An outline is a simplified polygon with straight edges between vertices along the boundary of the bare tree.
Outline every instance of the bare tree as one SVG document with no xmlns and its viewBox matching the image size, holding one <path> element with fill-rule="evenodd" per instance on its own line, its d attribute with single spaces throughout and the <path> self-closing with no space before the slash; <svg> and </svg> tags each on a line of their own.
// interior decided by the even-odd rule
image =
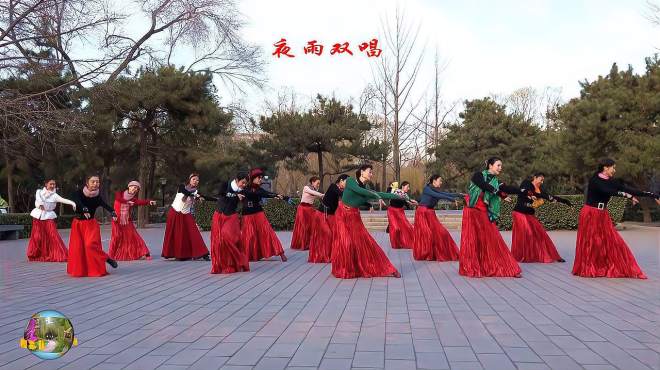
<svg viewBox="0 0 660 370">
<path fill-rule="evenodd" d="M 419 27 L 414 28 L 406 19 L 405 13 L 398 8 L 395 13 L 394 24 L 390 24 L 389 20 L 385 19 L 380 22 L 387 47 L 380 58 L 377 78 L 383 85 L 385 94 L 381 94 L 381 98 L 389 96 L 383 100 L 392 114 L 392 121 L 388 128 L 391 133 L 391 138 L 390 142 L 392 146 L 394 174 L 395 179 L 399 180 L 403 161 L 402 154 L 415 146 L 406 142 L 411 136 L 419 133 L 419 129 L 416 124 L 411 118 L 423 98 L 413 100 L 411 94 L 419 73 L 424 55 L 423 50 L 417 54 L 416 49 L 418 45 Z"/>
</svg>

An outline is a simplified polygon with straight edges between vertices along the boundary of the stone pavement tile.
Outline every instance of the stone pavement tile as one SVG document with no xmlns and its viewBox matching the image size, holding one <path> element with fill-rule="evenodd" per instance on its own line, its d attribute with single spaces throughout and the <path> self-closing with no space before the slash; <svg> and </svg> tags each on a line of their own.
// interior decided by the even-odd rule
<svg viewBox="0 0 660 370">
<path fill-rule="evenodd" d="M 548 338 L 559 347 L 564 350 L 571 349 L 587 348 L 584 343 L 583 343 L 574 337 L 570 336 L 549 336 Z"/>
<path fill-rule="evenodd" d="M 584 368 L 586 370 L 621 370 L 611 365 L 585 365 Z"/>
<path fill-rule="evenodd" d="M 557 325 L 539 324 L 535 325 L 535 327 L 544 334 L 549 336 L 550 335 L 570 335 L 570 333 L 564 330 L 564 329 Z"/>
<path fill-rule="evenodd" d="M 551 341 L 546 340 L 544 341 L 528 341 L 527 343 L 532 350 L 537 354 L 542 356 L 545 355 L 563 355 L 566 353 Z"/>
<path fill-rule="evenodd" d="M 130 370 L 146 370 L 155 369 L 166 361 L 170 358 L 170 356 L 166 356 L 146 355 L 133 362 L 123 369 Z"/>
<path fill-rule="evenodd" d="M 243 343 L 247 342 L 252 338 L 255 336 L 256 332 L 252 331 L 235 331 L 223 339 L 222 341 L 226 343 Z"/>
<path fill-rule="evenodd" d="M 395 360 L 414 360 L 415 356 L 414 349 L 412 343 L 407 344 L 389 344 L 385 346 L 385 358 Z"/>
<path fill-rule="evenodd" d="M 252 366 L 248 366 L 230 365 L 225 365 L 219 369 L 222 370 L 252 370 L 253 368 Z"/>
<path fill-rule="evenodd" d="M 504 349 L 506 353 L 511 360 L 515 362 L 542 362 L 541 358 L 538 357 L 536 353 L 529 348 L 525 348 L 505 347 Z"/>
<path fill-rule="evenodd" d="M 352 358 L 338 359 L 340 358 L 324 358 L 319 366 L 319 370 L 333 370 L 346 369 L 350 369 L 352 364 Z"/>
<path fill-rule="evenodd" d="M 504 354 L 476 354 L 479 360 L 484 368 L 490 370 L 515 370 L 516 368 L 509 358 Z"/>
<path fill-rule="evenodd" d="M 131 347 L 111 357 L 104 362 L 112 363 L 121 364 L 128 364 L 138 359 L 146 354 L 150 352 L 150 348 Z"/>
<path fill-rule="evenodd" d="M 254 368 L 253 370 L 284 370 L 289 362 L 289 358 L 282 358 L 262 357 L 258 364 Z"/>
<path fill-rule="evenodd" d="M 353 361 L 353 367 L 369 367 L 384 368 L 384 352 L 356 352 Z"/>
<path fill-rule="evenodd" d="M 17 342 L 14 342 L 15 348 L 12 352 L 19 353 L 19 352 L 25 354 L 21 357 L 16 358 L 10 362 L 5 363 L 4 365 L 0 366 L 0 369 L 5 370 L 12 370 L 17 369 L 28 368 L 43 361 L 37 357 L 28 353 L 24 352 L 24 350 L 18 348 Z"/>
<path fill-rule="evenodd" d="M 417 366 L 414 360 L 402 360 L 386 359 L 385 362 L 385 370 L 408 370 L 413 369 Z"/>
<path fill-rule="evenodd" d="M 354 355 L 356 348 L 356 344 L 348 344 L 330 343 L 327 348 L 325 353 L 323 357 L 326 358 L 348 358 L 352 359 Z"/>
<path fill-rule="evenodd" d="M 601 365 L 605 365 L 609 363 L 603 359 L 603 358 L 591 350 L 587 348 L 581 348 L 576 349 L 565 349 L 564 352 L 578 363 L 582 365 L 592 364 Z"/>
<path fill-rule="evenodd" d="M 386 332 L 389 333 L 411 333 L 411 327 L 409 323 L 388 322 L 386 328 Z"/>
<path fill-rule="evenodd" d="M 425 340 L 414 340 L 413 343 L 414 349 L 416 353 L 433 352 L 442 352 L 443 348 L 439 340 L 437 339 L 432 340 L 428 340 L 424 339 Z"/>
<path fill-rule="evenodd" d="M 171 357 L 165 364 L 168 365 L 186 365 L 188 366 L 193 364 L 208 352 L 210 350 L 200 350 L 186 349 Z"/>
<path fill-rule="evenodd" d="M 655 369 L 656 368 L 660 369 L 660 354 L 654 351 L 650 350 L 638 350 L 635 349 L 631 350 L 627 350 L 627 352 L 640 361 L 650 367 Z"/>
<path fill-rule="evenodd" d="M 265 355 L 267 357 L 282 357 L 291 358 L 295 354 L 298 349 L 300 345 L 296 343 L 274 343 L 270 348 Z"/>
<path fill-rule="evenodd" d="M 302 367 L 294 366 L 290 366 L 285 369 L 287 370 L 318 370 L 318 368 L 316 367 Z"/>
<path fill-rule="evenodd" d="M 191 370 L 216 370 L 220 368 L 228 361 L 229 357 L 210 356 L 206 355 L 199 359 L 193 364 L 188 368 Z"/>
<path fill-rule="evenodd" d="M 515 364 L 518 370 L 553 370 L 547 365 L 543 363 L 533 363 L 515 362 Z"/>
<path fill-rule="evenodd" d="M 547 365 L 552 369 L 572 370 L 576 370 L 583 369 L 581 365 L 580 365 L 567 355 L 561 356 L 551 356 L 541 355 L 542 358 Z"/>
<path fill-rule="evenodd" d="M 450 369 L 453 370 L 480 370 L 484 369 L 481 364 L 480 362 L 450 362 Z"/>
<path fill-rule="evenodd" d="M 449 364 L 444 354 L 441 350 L 436 352 L 421 353 L 417 352 L 416 355 L 416 360 L 417 368 L 424 369 L 449 369 Z"/>
<path fill-rule="evenodd" d="M 61 367 L 61 369 L 86 369 L 91 368 L 103 362 L 111 356 L 105 355 L 88 354 L 80 358 Z M 15 368 L 18 369 L 19 367 Z"/>
<path fill-rule="evenodd" d="M 601 356 L 611 364 L 622 369 L 631 370 L 643 369 L 645 370 L 649 369 L 648 367 L 618 347 L 611 343 L 607 342 L 586 342 L 589 348 Z"/>
<path fill-rule="evenodd" d="M 420 328 L 416 328 L 412 330 L 412 335 L 413 339 L 417 340 L 434 339 L 439 339 L 438 334 L 436 331 L 435 326 L 431 328 L 424 329 Z"/>
<path fill-rule="evenodd" d="M 335 331 L 331 339 L 331 343 L 356 343 L 358 342 L 359 334 L 361 333 L 357 332 Z"/>
<path fill-rule="evenodd" d="M 163 355 L 172 356 L 176 354 L 186 348 L 190 343 L 168 342 L 149 352 L 149 355 Z"/>
<path fill-rule="evenodd" d="M 445 353 L 449 362 L 457 362 L 478 361 L 471 347 L 444 347 Z"/>
<path fill-rule="evenodd" d="M 213 356 L 226 356 L 230 357 L 234 355 L 242 346 L 243 348 L 244 343 L 219 343 L 216 347 L 212 348 L 206 355 Z"/>
<path fill-rule="evenodd" d="M 189 345 L 186 349 L 186 350 L 191 349 L 209 349 L 213 348 L 222 341 L 223 337 L 212 337 L 208 336 L 210 337 L 202 337 L 197 340 Z"/>
<path fill-rule="evenodd" d="M 412 342 L 412 335 L 410 334 L 392 333 L 388 333 L 390 334 L 386 334 L 385 338 L 386 340 L 386 344 L 392 345 L 397 344 L 411 344 Z"/>
<path fill-rule="evenodd" d="M 188 366 L 182 365 L 171 365 L 165 364 L 155 368 L 158 370 L 185 370 L 189 367 Z"/>
<path fill-rule="evenodd" d="M 276 337 L 254 337 L 248 341 L 240 350 L 231 357 L 227 364 L 232 365 L 251 365 L 253 366 L 257 364 L 259 360 L 275 341 Z"/>
</svg>

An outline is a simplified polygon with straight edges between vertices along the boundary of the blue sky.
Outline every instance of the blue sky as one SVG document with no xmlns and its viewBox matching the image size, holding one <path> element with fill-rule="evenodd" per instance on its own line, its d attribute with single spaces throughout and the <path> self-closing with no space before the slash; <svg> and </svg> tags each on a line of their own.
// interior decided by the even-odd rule
<svg viewBox="0 0 660 370">
<path fill-rule="evenodd" d="M 267 57 L 268 88 L 262 91 L 252 91 L 243 99 L 249 108 L 258 114 L 265 99 L 273 100 L 279 90 L 288 89 L 296 92 L 300 101 L 305 102 L 317 93 L 336 96 L 342 99 L 358 96 L 366 84 L 372 81 L 370 59 L 356 53 L 353 57 L 332 57 L 327 53 L 320 57 L 300 56 L 290 60 L 279 60 L 269 55 L 275 48 L 271 45 L 284 36 L 300 55 L 302 46 L 310 39 L 322 41 L 327 47 L 338 41 L 348 41 L 352 44 L 381 35 L 381 19 L 393 16 L 396 5 L 405 10 L 409 22 L 420 26 L 419 52 L 425 51 L 425 60 L 415 92 L 417 96 L 423 95 L 432 79 L 435 48 L 448 66 L 442 75 L 442 94 L 447 101 L 478 98 L 491 94 L 506 94 L 518 88 L 530 86 L 539 89 L 547 87 L 561 88 L 564 100 L 579 94 L 578 80 L 592 79 L 608 71 L 614 61 L 623 67 L 632 64 L 639 72 L 643 66 L 644 57 L 652 55 L 660 45 L 660 29 L 646 19 L 646 0 L 557 1 L 541 0 L 516 1 L 512 0 L 484 1 L 413 0 L 405 1 L 346 0 L 326 1 L 283 0 L 279 1 L 245 0 L 238 3 L 248 22 L 245 33 L 247 39 L 262 46 Z M 237 98 L 222 94 L 225 101 Z"/>
</svg>

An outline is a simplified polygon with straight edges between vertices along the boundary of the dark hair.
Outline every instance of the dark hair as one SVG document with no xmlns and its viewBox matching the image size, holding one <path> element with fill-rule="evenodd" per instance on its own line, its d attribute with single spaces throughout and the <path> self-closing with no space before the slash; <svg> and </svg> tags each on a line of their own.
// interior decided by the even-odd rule
<svg viewBox="0 0 660 370">
<path fill-rule="evenodd" d="M 427 184 L 430 185 L 437 179 L 442 177 L 438 174 L 434 174 L 432 175 L 431 175 L 429 179 Z"/>
<path fill-rule="evenodd" d="M 87 185 L 87 184 L 91 178 L 96 177 L 98 177 L 100 181 L 100 175 L 96 174 L 90 174 L 85 177 L 85 181 L 84 184 Z"/>
<path fill-rule="evenodd" d="M 400 185 L 400 187 L 401 189 L 407 185 L 411 184 L 407 181 L 403 181 Z"/>
<path fill-rule="evenodd" d="M 596 173 L 598 173 L 602 172 L 605 168 L 606 167 L 610 167 L 614 165 L 615 165 L 616 162 L 613 159 L 609 158 L 602 158 L 601 160 L 600 158 L 598 165 L 598 169 Z"/>
<path fill-rule="evenodd" d="M 311 184 L 316 181 L 321 179 L 317 176 L 313 176 L 309 178 L 309 183 Z"/>
<path fill-rule="evenodd" d="M 535 172 L 533 175 L 533 178 L 542 177 L 546 177 L 545 173 L 544 173 L 540 171 L 539 172 Z"/>
<path fill-rule="evenodd" d="M 486 169 L 487 169 L 492 165 L 493 165 L 498 161 L 502 161 L 502 159 L 500 157 L 494 156 L 489 158 L 485 161 Z"/>
<path fill-rule="evenodd" d="M 361 165 L 357 171 L 356 172 L 356 178 L 358 178 L 361 176 L 362 172 L 368 169 L 372 169 L 373 171 L 373 166 L 370 164 L 366 163 L 362 165 Z"/>
<path fill-rule="evenodd" d="M 53 178 L 46 178 L 43 183 L 45 185 L 49 183 L 51 181 L 58 182 Z"/>
<path fill-rule="evenodd" d="M 240 181 L 241 180 L 248 180 L 249 178 L 249 174 L 247 172 L 243 171 L 239 171 L 236 175 L 236 179 Z"/>
<path fill-rule="evenodd" d="M 342 174 L 335 180 L 335 184 L 338 184 L 340 181 L 345 180 L 350 176 L 346 174 Z"/>
</svg>

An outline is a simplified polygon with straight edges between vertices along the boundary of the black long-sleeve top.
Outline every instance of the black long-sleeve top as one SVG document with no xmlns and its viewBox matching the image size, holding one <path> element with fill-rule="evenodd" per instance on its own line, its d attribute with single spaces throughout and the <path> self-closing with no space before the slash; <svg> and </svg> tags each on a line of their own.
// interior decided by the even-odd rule
<svg viewBox="0 0 660 370">
<path fill-rule="evenodd" d="M 179 185 L 177 192 L 183 194 L 187 196 L 194 196 L 194 193 L 187 190 L 185 186 L 186 185 Z M 218 199 L 214 197 L 201 194 L 198 190 L 197 195 L 198 195 L 208 201 L 217 201 Z"/>
<path fill-rule="evenodd" d="M 270 192 L 260 187 L 258 188 L 251 188 L 242 190 L 245 197 L 243 201 L 243 205 L 242 214 L 245 215 L 253 214 L 264 211 L 260 203 L 262 198 L 274 198 L 279 195 L 276 193 Z"/>
<path fill-rule="evenodd" d="M 405 208 L 407 204 L 407 201 L 403 199 L 391 199 L 389 202 L 389 206 L 393 208 Z"/>
<path fill-rule="evenodd" d="M 658 195 L 650 192 L 645 192 L 628 186 L 618 180 L 601 178 L 597 173 L 589 181 L 585 204 L 594 207 L 598 207 L 601 202 L 605 207 L 612 196 L 625 196 L 626 193 L 635 196 L 644 196 L 658 199 Z"/>
<path fill-rule="evenodd" d="M 506 194 L 520 194 L 520 190 L 518 187 L 506 185 L 506 184 L 500 181 L 499 191 L 489 184 L 490 180 L 496 175 L 488 174 L 487 176 L 487 180 L 484 180 L 484 177 L 481 171 L 477 171 L 472 175 L 471 181 L 481 189 L 481 190 L 500 195 L 502 197 L 506 196 Z"/>
<path fill-rule="evenodd" d="M 549 194 L 542 189 L 540 193 L 537 193 L 534 186 L 530 180 L 524 180 L 520 185 L 520 193 L 518 193 L 517 201 L 513 211 L 533 215 L 535 214 L 535 209 L 532 207 L 533 201 L 531 197 L 534 196 L 538 198 L 542 198 L 551 201 L 554 199 L 552 195 Z"/>
<path fill-rule="evenodd" d="M 219 189 L 216 209 L 220 213 L 222 213 L 228 216 L 237 213 L 238 204 L 240 200 L 239 199 L 238 194 L 242 194 L 242 190 L 235 191 L 230 184 L 234 181 L 232 180 L 222 183 Z"/>
<path fill-rule="evenodd" d="M 328 187 L 320 203 L 319 210 L 327 214 L 334 215 L 337 208 L 342 194 L 342 190 L 334 183 L 331 183 Z"/>
<path fill-rule="evenodd" d="M 109 205 L 105 201 L 100 194 L 95 197 L 89 197 L 85 196 L 82 189 L 79 189 L 73 194 L 72 199 L 76 204 L 76 218 L 82 220 L 88 219 L 84 215 L 84 213 L 89 213 L 91 216 L 93 218 L 98 207 L 102 207 L 112 214 L 115 215 L 114 209 Z"/>
</svg>

